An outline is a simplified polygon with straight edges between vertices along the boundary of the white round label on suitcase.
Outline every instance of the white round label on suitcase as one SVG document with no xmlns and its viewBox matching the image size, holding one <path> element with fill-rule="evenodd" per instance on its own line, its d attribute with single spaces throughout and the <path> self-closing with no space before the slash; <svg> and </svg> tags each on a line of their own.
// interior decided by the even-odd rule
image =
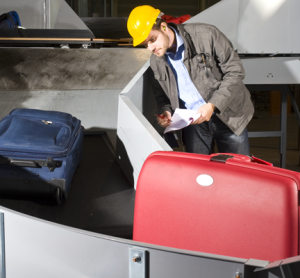
<svg viewBox="0 0 300 278">
<path fill-rule="evenodd" d="M 200 175 L 196 178 L 197 183 L 202 186 L 208 186 L 212 185 L 214 181 L 212 177 L 208 175 L 204 174 Z"/>
</svg>

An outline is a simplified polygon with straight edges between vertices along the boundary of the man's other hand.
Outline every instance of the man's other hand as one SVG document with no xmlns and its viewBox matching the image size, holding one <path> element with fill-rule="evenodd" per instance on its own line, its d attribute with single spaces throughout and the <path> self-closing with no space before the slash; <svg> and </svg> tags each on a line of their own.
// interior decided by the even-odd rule
<svg viewBox="0 0 300 278">
<path fill-rule="evenodd" d="M 199 124 L 200 124 L 205 121 L 209 121 L 214 111 L 215 107 L 213 104 L 209 103 L 206 104 L 202 106 L 198 109 L 197 114 L 201 114 L 201 115 L 197 120 L 192 123 L 192 125 Z"/>
<path fill-rule="evenodd" d="M 158 117 L 157 118 L 158 123 L 161 127 L 165 128 L 170 125 L 171 121 L 171 113 L 169 111 L 165 111 L 164 113 L 159 116 L 165 117 L 163 119 Z"/>
</svg>

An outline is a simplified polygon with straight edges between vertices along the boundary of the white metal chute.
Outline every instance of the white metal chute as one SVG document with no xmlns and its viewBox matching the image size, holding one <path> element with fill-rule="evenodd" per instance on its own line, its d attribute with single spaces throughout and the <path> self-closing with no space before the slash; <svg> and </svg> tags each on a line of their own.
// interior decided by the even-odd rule
<svg viewBox="0 0 300 278">
<path fill-rule="evenodd" d="M 300 24 L 300 18 L 297 13 L 300 9 L 300 1 L 296 0 L 223 0 L 190 19 L 187 23 L 198 22 L 208 23 L 214 25 L 222 31 L 232 42 L 235 48 L 240 53 L 254 54 L 271 53 L 300 53 L 300 38 L 296 35 Z"/>
<path fill-rule="evenodd" d="M 237 41 L 238 30 L 239 16 L 239 12 L 240 0 L 223 0 L 214 5 L 188 20 L 186 23 L 198 23 L 196 22 L 207 23 L 216 26 L 219 30 L 225 34 L 233 44 L 236 49 L 238 44 Z"/>
</svg>

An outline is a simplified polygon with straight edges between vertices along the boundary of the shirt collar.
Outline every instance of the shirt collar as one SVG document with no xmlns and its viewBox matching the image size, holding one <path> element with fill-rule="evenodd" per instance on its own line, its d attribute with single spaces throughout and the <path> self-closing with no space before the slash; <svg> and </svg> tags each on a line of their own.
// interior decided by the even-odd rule
<svg viewBox="0 0 300 278">
<path fill-rule="evenodd" d="M 184 42 L 181 36 L 180 35 L 173 27 L 169 26 L 167 27 L 170 28 L 174 31 L 176 38 L 177 43 L 177 47 L 175 55 L 177 54 L 179 47 L 183 45 L 184 43 Z M 174 53 L 168 52 L 165 53 L 168 55 L 172 54 Z"/>
</svg>

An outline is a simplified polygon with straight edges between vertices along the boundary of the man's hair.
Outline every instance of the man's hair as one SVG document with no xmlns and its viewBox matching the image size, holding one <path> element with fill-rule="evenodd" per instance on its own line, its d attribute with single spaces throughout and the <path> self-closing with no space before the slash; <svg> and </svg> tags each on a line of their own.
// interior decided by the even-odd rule
<svg viewBox="0 0 300 278">
<path fill-rule="evenodd" d="M 166 21 L 160 18 L 157 18 L 155 23 L 152 28 L 152 30 L 156 30 L 161 31 L 161 23 L 165 22 L 167 25 L 168 25 Z"/>
</svg>

